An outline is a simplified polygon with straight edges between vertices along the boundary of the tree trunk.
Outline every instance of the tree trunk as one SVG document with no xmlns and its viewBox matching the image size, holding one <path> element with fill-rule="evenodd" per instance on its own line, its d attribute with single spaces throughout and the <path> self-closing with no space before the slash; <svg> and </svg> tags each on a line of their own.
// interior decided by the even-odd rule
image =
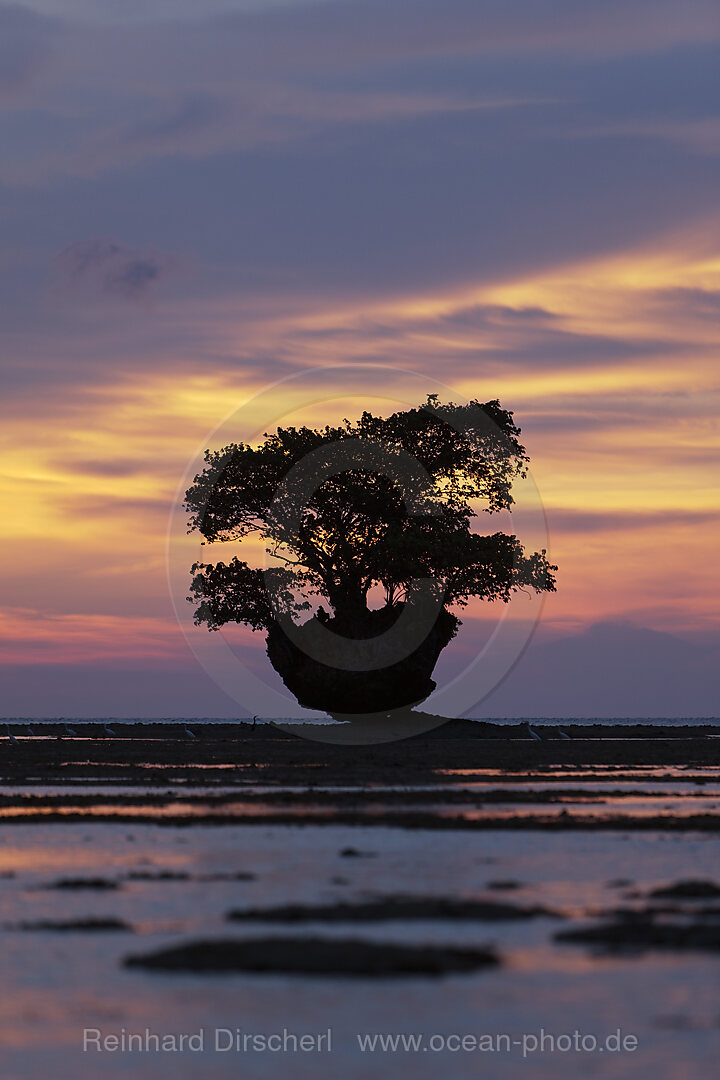
<svg viewBox="0 0 720 1080">
<path fill-rule="evenodd" d="M 328 596 L 338 623 L 349 630 L 356 620 L 361 626 L 366 619 L 369 611 L 366 600 L 366 591 L 358 584 L 354 587 L 328 590 Z M 352 632 L 346 632 L 344 636 L 355 636 Z"/>
</svg>

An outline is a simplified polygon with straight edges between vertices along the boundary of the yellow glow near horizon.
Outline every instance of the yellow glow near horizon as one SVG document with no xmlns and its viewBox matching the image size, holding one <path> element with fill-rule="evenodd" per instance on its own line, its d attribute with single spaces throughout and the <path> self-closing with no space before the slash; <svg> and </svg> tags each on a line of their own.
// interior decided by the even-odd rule
<svg viewBox="0 0 720 1080">
<path fill-rule="evenodd" d="M 283 312 L 265 304 L 245 338 L 269 351 L 285 343 L 297 369 L 316 367 L 317 401 L 309 406 L 293 383 L 277 382 L 274 423 L 334 424 L 366 407 L 382 412 L 404 406 L 403 372 L 416 368 L 452 385 L 455 395 L 497 397 L 517 415 L 549 517 L 552 555 L 561 564 L 558 594 L 547 599 L 546 618 L 578 626 L 619 611 L 658 625 L 704 626 L 718 617 L 709 598 L 717 585 L 716 554 L 720 488 L 717 467 L 720 395 L 715 322 L 702 307 L 705 293 L 720 294 L 720 259 L 696 236 L 669 238 L 665 249 L 630 252 L 547 269 L 520 280 L 468 285 L 433 296 L 402 296 L 324 305 L 289 304 Z M 10 559 L 2 573 L 9 582 L 22 573 L 30 581 L 39 559 L 51 569 L 24 614 L 17 606 L 4 631 L 17 640 L 14 655 L 32 657 L 32 640 L 44 611 L 64 611 L 68 619 L 85 617 L 70 609 L 58 575 L 69 555 L 101 584 L 90 636 L 109 641 L 124 626 L 121 650 L 143 654 L 148 639 L 162 655 L 169 624 L 151 625 L 139 589 L 136 616 L 121 612 L 125 574 L 138 576 L 156 608 L 164 586 L 164 546 L 169 511 L 185 468 L 202 447 L 230 440 L 211 435 L 232 409 L 247 403 L 269 381 L 259 367 L 239 372 L 207 362 L 195 372 L 155 366 L 150 352 L 145 372 L 85 390 L 80 402 L 70 395 L 38 407 L 31 433 L 25 417 L 7 418 L 0 450 L 0 497 L 8 508 L 4 528 Z M 397 370 L 397 402 L 391 383 L 370 400 L 325 375 L 322 363 L 371 356 Z M 533 358 L 534 342 L 547 331 L 579 335 L 578 362 Z M 90 646 L 78 624 L 47 618 L 42 642 L 73 638 L 72 656 Z M 224 343 L 240 337 L 231 311 L 207 309 L 203 319 L 217 318 Z M 584 361 L 583 340 L 618 341 L 617 353 Z M 460 318 L 451 327 L 438 323 L 475 308 L 489 313 L 479 329 Z M 229 548 L 207 548 L 208 561 L 231 557 Z M 537 312 L 526 318 L 504 317 L 513 313 Z M 634 344 L 651 343 L 634 354 Z"/>
</svg>

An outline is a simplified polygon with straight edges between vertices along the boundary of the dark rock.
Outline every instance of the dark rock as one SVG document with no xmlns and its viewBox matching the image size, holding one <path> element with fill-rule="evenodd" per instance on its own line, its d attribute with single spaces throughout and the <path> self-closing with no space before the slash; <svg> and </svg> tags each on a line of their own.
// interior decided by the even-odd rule
<svg viewBox="0 0 720 1080">
<path fill-rule="evenodd" d="M 332 664 L 332 650 L 327 651 L 327 663 L 318 661 L 302 648 L 303 639 L 312 639 L 318 620 L 328 630 L 345 639 L 370 641 L 386 633 L 402 614 L 403 604 L 393 608 L 385 608 L 365 612 L 352 619 L 328 618 L 311 620 L 296 629 L 297 641 L 291 640 L 277 622 L 269 629 L 266 640 L 268 656 L 272 665 L 301 706 L 310 709 L 319 709 L 334 715 L 353 714 L 368 714 L 405 708 L 419 703 L 429 696 L 437 685 L 431 676 L 440 653 L 456 633 L 459 620 L 443 608 L 425 639 L 400 662 L 365 670 L 347 670 Z M 383 647 L 379 642 L 377 649 L 381 661 Z"/>
<path fill-rule="evenodd" d="M 469 900 L 438 897 L 407 897 L 399 896 L 359 902 L 338 901 L 334 903 L 314 905 L 291 904 L 270 908 L 254 908 L 231 910 L 226 917 L 233 921 L 299 922 L 316 921 L 339 922 L 368 922 L 392 920 L 465 920 L 498 921 L 530 919 L 540 916 L 561 917 L 558 913 L 540 906 L 519 906 L 507 903 L 484 900 Z"/>
<path fill-rule="evenodd" d="M 629 919 L 651 919 L 666 915 L 693 916 L 697 918 L 716 918 L 720 916 L 720 906 L 700 906 L 693 904 L 691 910 L 687 905 L 666 903 L 668 904 L 655 904 L 651 907 L 643 908 L 617 908 L 599 911 L 591 912 L 604 918 Z"/>
<path fill-rule="evenodd" d="M 186 872 L 177 872 L 165 870 L 156 872 L 148 871 L 131 871 L 127 876 L 127 880 L 148 882 L 157 881 L 186 881 L 190 879 L 190 875 Z"/>
<path fill-rule="evenodd" d="M 25 922 L 12 926 L 7 926 L 6 929 L 16 929 L 24 931 L 54 931 L 67 932 L 81 931 L 85 932 L 106 931 L 132 931 L 132 926 L 124 921 L 111 917 L 90 917 L 74 920 L 41 920 L 34 922 Z"/>
<path fill-rule="evenodd" d="M 684 880 L 671 885 L 656 888 L 649 893 L 650 897 L 662 899 L 704 899 L 720 897 L 720 887 L 712 882 L 705 880 Z"/>
<path fill-rule="evenodd" d="M 245 972 L 343 976 L 354 975 L 382 976 L 435 975 L 470 972 L 500 964 L 497 955 L 489 948 L 454 947 L 423 945 L 390 944 L 350 939 L 286 938 L 279 937 L 242 940 L 214 940 L 194 942 L 164 949 L 150 954 L 130 956 L 124 960 L 125 966 L 152 970 L 186 972 Z"/>
<path fill-rule="evenodd" d="M 651 950 L 690 950 L 713 951 L 720 950 L 720 923 L 674 923 L 660 922 L 642 913 L 637 913 L 637 918 L 626 918 L 618 922 L 562 931 L 554 935 L 556 941 L 563 943 L 585 944 L 602 948 L 608 951 L 639 953 Z"/>
<path fill-rule="evenodd" d="M 99 891 L 108 890 L 118 890 L 119 884 L 115 881 L 102 878 L 61 878 L 46 887 L 51 888 L 73 890 L 95 890 Z"/>
<path fill-rule="evenodd" d="M 257 879 L 257 875 L 249 871 L 236 871 L 224 872 L 220 871 L 206 874 L 199 875 L 196 880 L 201 881 L 253 881 Z"/>
</svg>

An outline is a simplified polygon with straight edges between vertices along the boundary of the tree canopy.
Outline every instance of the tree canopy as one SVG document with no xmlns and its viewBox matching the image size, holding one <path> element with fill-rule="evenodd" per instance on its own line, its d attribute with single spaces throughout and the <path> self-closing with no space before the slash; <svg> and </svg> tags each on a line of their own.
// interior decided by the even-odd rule
<svg viewBox="0 0 720 1080">
<path fill-rule="evenodd" d="M 545 551 L 526 553 L 516 536 L 499 531 L 485 535 L 472 528 L 481 512 L 491 514 L 513 507 L 512 482 L 526 475 L 529 459 L 510 413 L 498 401 L 442 404 L 432 395 L 424 405 L 380 418 L 365 410 L 359 419 L 324 428 L 286 427 L 266 436 L 259 446 L 238 443 L 205 452 L 205 467 L 185 495 L 191 526 L 210 544 L 259 537 L 279 566 L 272 574 L 275 609 L 268 594 L 264 570 L 235 557 L 228 562 L 194 564 L 191 590 L 196 622 L 214 630 L 229 622 L 243 623 L 255 630 L 271 630 L 278 612 L 294 615 L 312 610 L 313 597 L 329 605 L 335 619 L 345 623 L 368 613 L 368 595 L 381 593 L 385 609 L 399 609 L 413 600 L 419 578 L 434 585 L 444 607 L 465 606 L 472 597 L 507 602 L 516 590 L 555 591 L 555 579 Z M 296 468 L 312 481 L 307 499 L 291 481 Z M 326 476 L 333 453 L 346 465 Z M 399 483 L 388 462 L 404 477 Z M 370 455 L 357 454 L 358 447 L 370 449 Z"/>
</svg>

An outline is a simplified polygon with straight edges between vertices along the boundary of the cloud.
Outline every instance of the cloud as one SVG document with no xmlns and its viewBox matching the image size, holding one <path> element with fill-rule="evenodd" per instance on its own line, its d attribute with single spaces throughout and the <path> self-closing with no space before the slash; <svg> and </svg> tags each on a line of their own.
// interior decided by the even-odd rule
<svg viewBox="0 0 720 1080">
<path fill-rule="evenodd" d="M 165 4 L 160 18 L 147 25 L 110 25 L 81 19 L 51 22 L 18 7 L 13 18 L 27 38 L 26 22 L 51 25 L 64 39 L 38 85 L 27 89 L 21 132 L 0 132 L 6 143 L 1 174 L 7 184 L 48 184 L 53 178 L 95 176 L 166 155 L 206 156 L 310 139 L 323 130 L 485 110 L 538 109 L 582 95 L 586 85 L 596 88 L 605 64 L 619 57 L 656 66 L 642 69 L 650 95 L 664 93 L 660 59 L 683 48 L 707 47 L 720 39 L 717 10 L 709 0 L 689 0 L 681 12 L 671 0 L 592 0 L 580 8 L 573 0 L 520 0 L 511 6 L 498 0 L 416 0 L 410 13 L 405 0 L 357 0 L 208 14 L 190 22 L 172 16 L 172 2 Z M 595 94 L 567 118 L 575 132 L 602 130 L 617 108 L 604 84 L 597 116 Z M 552 130 L 553 114 L 534 116 L 524 135 Z M 706 121 L 691 114 L 675 125 L 679 137 Z M 587 56 L 590 70 L 580 83 L 571 77 L 579 55 Z M 26 46 L 7 53 L 22 62 Z M 694 68 L 687 61 L 677 74 L 681 78 Z M 629 121 L 625 110 L 615 121 Z"/>
<path fill-rule="evenodd" d="M 276 83 L 249 80 L 225 87 L 223 93 L 211 92 L 186 93 L 163 85 L 162 80 L 139 96 L 130 89 L 114 109 L 110 123 L 104 110 L 90 108 L 81 114 L 68 113 L 61 105 L 45 113 L 32 106 L 19 113 L 14 128 L 8 127 L 6 156 L 0 166 L 0 176 L 9 187 L 46 186 L 58 181 L 98 177 L 117 171 L 150 164 L 157 159 L 204 159 L 253 150 L 261 152 L 302 143 L 326 131 L 330 133 L 374 125 L 391 126 L 437 116 L 491 113 L 540 108 L 552 102 L 539 96 L 490 96 L 413 90 L 377 92 L 367 89 L 350 92 L 332 88 L 318 89 L 283 81 Z M 22 146 L 14 153 L 14 143 Z"/>
<path fill-rule="evenodd" d="M 554 536 L 561 532 L 567 534 L 594 534 L 608 532 L 620 534 L 640 529 L 654 529 L 667 530 L 677 525 L 689 529 L 707 526 L 717 526 L 720 522 L 720 509 L 707 511 L 666 509 L 654 510 L 629 510 L 625 511 L 609 509 L 594 511 L 560 507 L 546 506 L 546 512 L 550 529 Z"/>
<path fill-rule="evenodd" d="M 164 274 L 169 260 L 155 252 L 133 249 L 108 239 L 93 239 L 88 241 L 79 241 L 64 249 L 56 258 L 56 264 L 65 280 L 77 284 L 89 285 L 102 294 L 132 301 L 141 299 L 148 295 L 152 285 Z"/>
<path fill-rule="evenodd" d="M 241 292 L 293 288 L 328 296 L 347 287 L 359 294 L 501 277 L 615 246 L 642 242 L 662 228 L 701 218 L 716 206 L 720 171 L 717 158 L 701 159 L 678 143 L 632 137 L 616 140 L 610 154 L 604 140 L 551 135 L 554 124 L 567 123 L 577 131 L 624 118 L 641 104 L 668 121 L 668 85 L 682 98 L 683 120 L 699 119 L 708 106 L 692 76 L 699 62 L 695 47 L 680 48 L 692 30 L 700 44 L 702 66 L 709 70 L 714 35 L 697 31 L 705 6 L 691 8 L 686 27 L 669 50 L 633 53 L 622 61 L 595 54 L 580 59 L 563 35 L 590 33 L 594 21 L 624 42 L 628 23 L 653 22 L 648 34 L 668 35 L 680 18 L 661 5 L 665 21 L 647 3 L 582 5 L 582 20 L 561 3 L 502 5 L 451 1 L 449 5 L 420 3 L 411 17 L 406 6 L 342 3 L 139 28 L 66 25 L 63 49 L 14 113 L 0 115 L 5 214 L 2 237 L 38 247 L 57 238 L 57 250 L 81 236 L 145 237 L 160 250 L 188 249 Z M 540 43 L 542 23 L 547 42 L 529 56 L 511 45 L 533 30 Z"/>
<path fill-rule="evenodd" d="M 681 9 L 671 0 L 591 0 L 579 7 L 574 0 L 515 0 L 512 6 L 500 0 L 415 0 L 410 12 L 405 0 L 353 0 L 344 2 L 214 16 L 194 24 L 196 56 L 204 59 L 223 35 L 227 48 L 219 50 L 222 61 L 232 45 L 251 67 L 289 67 L 291 71 L 309 65 L 326 70 L 338 70 L 401 59 L 469 54 L 551 54 L 572 50 L 585 55 L 617 56 L 658 52 L 684 43 L 720 40 L 720 21 L 714 0 L 688 0 Z"/>
<path fill-rule="evenodd" d="M 103 460 L 74 459 L 58 460 L 58 466 L 72 472 L 76 472 L 93 477 L 109 478 L 137 476 L 142 467 L 138 460 L 126 458 L 115 458 Z"/>
<path fill-rule="evenodd" d="M 508 369 L 577 369 L 642 358 L 655 359 L 665 346 L 662 336 L 641 338 L 604 335 L 600 327 L 594 332 L 581 333 L 563 325 L 562 313 L 536 308 L 518 308 L 489 304 L 476 304 L 426 318 L 398 315 L 397 320 L 361 316 L 354 325 L 326 326 L 297 331 L 295 336 L 321 342 L 324 349 L 334 348 L 339 352 L 371 343 L 376 352 L 389 350 L 398 355 L 404 348 L 408 359 L 434 356 L 452 363 L 455 372 L 463 372 L 481 363 L 484 371 L 500 373 Z M 683 346 L 676 342 L 676 352 L 682 351 Z"/>
<path fill-rule="evenodd" d="M 159 147 L 162 152 L 169 152 L 182 146 L 185 137 L 192 136 L 215 123 L 227 109 L 222 98 L 210 94 L 192 93 L 167 102 L 159 102 L 156 108 L 136 122 L 131 122 L 123 133 L 123 144 L 147 144 L 150 148 Z"/>
<path fill-rule="evenodd" d="M 678 120 L 648 117 L 603 123 L 594 126 L 586 124 L 581 127 L 568 126 L 557 133 L 560 137 L 579 139 L 615 139 L 652 140 L 671 143 L 700 154 L 714 156 L 720 154 L 720 116 L 710 116 L 698 118 L 691 116 Z"/>
<path fill-rule="evenodd" d="M 49 54 L 53 36 L 59 25 L 55 20 L 44 17 L 18 4 L 1 4 L 0 9 L 0 93 L 11 91 L 27 83 L 39 69 L 42 62 Z"/>
<path fill-rule="evenodd" d="M 33 9 L 52 16 L 65 17 L 113 26 L 124 24 L 155 24 L 166 21 L 187 20 L 194 23 L 198 21 L 198 5 L 196 0 L 155 0 L 150 4 L 142 0 L 123 0 L 122 4 L 100 3 L 96 0 L 33 0 Z M 329 0 L 204 0 L 202 7 L 203 15 L 220 14 L 226 15 L 230 11 L 248 12 L 276 7 L 306 6 L 311 3 L 325 3 Z"/>
<path fill-rule="evenodd" d="M 185 650 L 180 630 L 175 620 L 152 617 L 121 617 L 103 614 L 51 614 L 40 610 L 0 607 L 0 664 L 29 663 L 100 663 L 115 660 L 126 661 L 130 658 L 147 662 L 160 662 L 182 656 Z"/>
</svg>

